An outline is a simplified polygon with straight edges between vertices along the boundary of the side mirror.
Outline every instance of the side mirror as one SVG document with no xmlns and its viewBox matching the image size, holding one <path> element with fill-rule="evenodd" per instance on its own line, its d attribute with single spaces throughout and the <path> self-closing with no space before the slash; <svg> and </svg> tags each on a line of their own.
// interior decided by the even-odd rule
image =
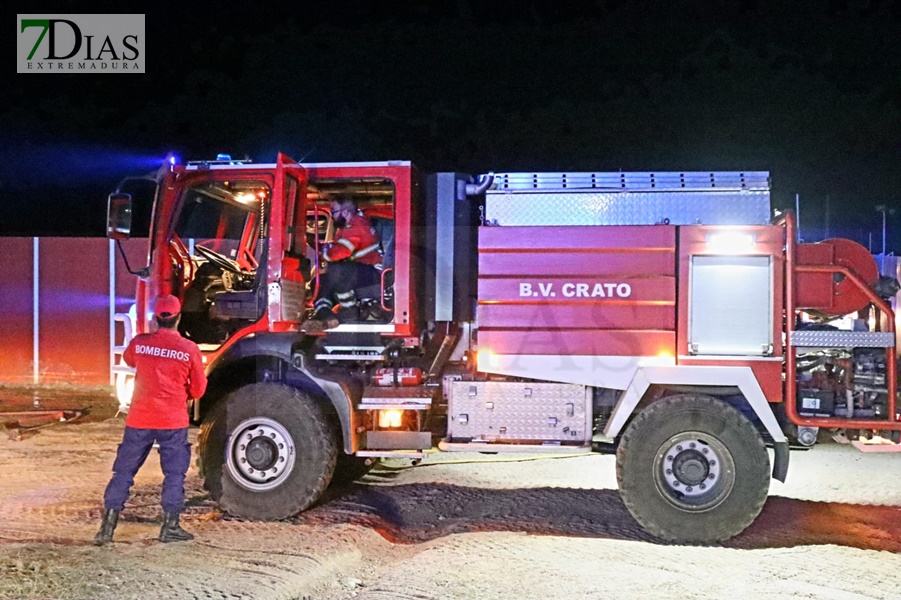
<svg viewBox="0 0 901 600">
<path fill-rule="evenodd" d="M 107 230 L 107 235 L 110 239 L 121 240 L 125 240 L 129 238 L 132 224 L 132 198 L 130 194 L 118 193 L 109 194 L 108 201 Z"/>
</svg>

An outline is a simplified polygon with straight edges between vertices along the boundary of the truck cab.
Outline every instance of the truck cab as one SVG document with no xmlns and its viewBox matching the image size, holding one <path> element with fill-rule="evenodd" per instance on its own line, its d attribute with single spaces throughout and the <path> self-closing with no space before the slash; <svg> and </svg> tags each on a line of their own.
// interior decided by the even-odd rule
<svg viewBox="0 0 901 600">
<path fill-rule="evenodd" d="M 330 201 L 337 196 L 352 198 L 378 231 L 383 270 L 380 285 L 360 291 L 358 295 L 367 308 L 359 322 L 341 324 L 335 332 L 368 332 L 391 338 L 418 335 L 412 301 L 417 281 L 410 281 L 412 215 L 411 194 L 419 191 L 414 185 L 412 166 L 407 162 L 299 165 L 281 154 L 274 165 L 227 159 L 176 164 L 156 174 L 157 192 L 143 298 L 169 292 L 181 299 L 184 307 L 180 331 L 213 357 L 250 332 L 297 332 L 299 324 L 308 317 L 325 264 L 319 260 L 323 247 L 332 242 L 335 230 L 329 210 Z M 149 310 L 142 304 L 138 332 L 148 328 Z"/>
</svg>

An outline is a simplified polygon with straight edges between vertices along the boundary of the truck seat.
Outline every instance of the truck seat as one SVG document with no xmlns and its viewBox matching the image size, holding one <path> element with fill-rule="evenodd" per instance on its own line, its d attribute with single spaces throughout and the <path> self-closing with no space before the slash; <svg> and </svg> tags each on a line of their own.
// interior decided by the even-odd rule
<svg viewBox="0 0 901 600">
<path fill-rule="evenodd" d="M 370 220 L 380 240 L 381 245 L 383 273 L 387 270 L 392 270 L 383 276 L 384 286 L 384 292 L 381 284 L 370 285 L 361 287 L 355 290 L 361 309 L 361 317 L 366 321 L 366 315 L 372 316 L 371 320 L 390 321 L 390 315 L 382 308 L 382 304 L 389 307 L 393 306 L 393 279 L 395 236 L 394 220 L 383 217 L 372 216 Z"/>
<path fill-rule="evenodd" d="M 394 220 L 382 217 L 372 217 L 370 221 L 380 240 L 382 255 L 382 264 L 384 268 L 394 268 L 394 263 L 395 231 Z"/>
</svg>

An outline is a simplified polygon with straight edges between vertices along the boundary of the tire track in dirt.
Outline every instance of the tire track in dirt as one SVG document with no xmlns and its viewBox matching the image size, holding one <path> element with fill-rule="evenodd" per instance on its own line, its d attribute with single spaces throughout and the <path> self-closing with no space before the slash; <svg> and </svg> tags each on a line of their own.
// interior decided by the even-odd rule
<svg viewBox="0 0 901 600">
<path fill-rule="evenodd" d="M 558 488 L 486 489 L 434 483 L 385 486 L 354 485 L 344 496 L 296 518 L 297 523 L 320 524 L 349 522 L 374 529 L 391 542 L 417 544 L 457 533 L 494 531 L 654 542 L 669 545 L 645 532 L 628 513 L 617 492 L 609 490 Z M 901 553 L 901 507 L 817 502 L 770 497 L 760 518 L 743 533 L 721 545 L 728 548 L 753 549 L 829 544 Z"/>
<path fill-rule="evenodd" d="M 214 599 L 219 598 L 274 598 L 295 599 L 309 593 L 314 582 L 333 578 L 338 570 L 337 565 L 351 564 L 354 556 L 334 555 L 324 560 L 310 553 L 281 553 L 275 556 L 264 549 L 225 549 L 205 543 L 186 544 L 152 544 L 114 545 L 102 548 L 85 547 L 67 550 L 63 568 L 44 568 L 35 572 L 46 576 L 51 570 L 56 580 L 66 582 L 64 597 L 68 599 L 117 600 L 121 599 L 178 598 Z M 26 553 L 37 555 L 55 552 L 55 548 L 28 545 Z M 11 581 L 0 581 L 0 598 L 17 597 L 10 593 Z M 27 559 L 18 559 L 25 564 L 35 564 Z M 3 548 L 8 554 L 13 548 L 7 546 Z M 4 562 L 0 557 L 0 573 Z"/>
<path fill-rule="evenodd" d="M 0 440 L 0 467 L 10 485 L 0 487 L 0 540 L 13 541 L 49 542 L 75 545 L 90 544 L 101 515 L 103 490 L 109 479 L 123 425 L 121 421 L 111 420 L 103 422 L 61 427 L 22 441 Z M 146 463 L 138 473 L 132 493 L 120 518 L 119 537 L 128 542 L 132 524 L 149 523 L 159 526 L 161 521 L 160 492 L 161 476 L 157 453 L 152 451 Z M 185 522 L 219 513 L 214 503 L 210 501 L 193 466 L 185 481 L 186 499 Z"/>
<path fill-rule="evenodd" d="M 23 488 L 17 493 L 0 497 L 0 537 L 22 541 L 57 541 L 61 538 L 77 536 L 88 540 L 86 531 L 96 527 L 101 515 L 103 486 L 94 481 L 73 477 L 54 478 L 52 486 L 45 481 L 17 482 Z M 120 519 L 120 524 L 135 523 L 159 523 L 161 518 L 160 491 L 158 484 L 143 483 L 135 486 Z M 186 480 L 186 510 L 184 514 L 187 520 L 219 511 L 203 490 L 199 479 L 195 476 Z M 10 535 L 18 530 L 19 535 Z"/>
<path fill-rule="evenodd" d="M 275 563 L 267 553 L 252 549 L 228 550 L 217 547 L 213 553 L 207 544 L 187 544 L 174 547 L 157 545 L 151 548 L 142 548 L 135 560 L 143 565 L 138 586 L 131 586 L 134 598 L 242 598 L 288 598 L 299 596 L 302 591 L 296 583 L 314 575 L 321 566 L 321 562 L 311 555 L 280 555 Z M 123 571 L 133 578 L 134 565 L 122 564 Z"/>
</svg>

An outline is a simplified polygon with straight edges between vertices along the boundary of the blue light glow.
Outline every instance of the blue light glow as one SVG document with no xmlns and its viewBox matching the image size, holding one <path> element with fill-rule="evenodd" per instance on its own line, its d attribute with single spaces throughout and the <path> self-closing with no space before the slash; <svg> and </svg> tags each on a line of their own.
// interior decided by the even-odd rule
<svg viewBox="0 0 901 600">
<path fill-rule="evenodd" d="M 108 293 L 96 293 L 85 290 L 77 290 L 65 288 L 60 284 L 54 282 L 42 285 L 40 291 L 40 297 L 39 301 L 42 312 L 49 311 L 59 315 L 74 314 L 93 310 L 108 311 L 110 305 Z M 42 253 L 41 261 L 50 260 L 57 253 Z"/>
<path fill-rule="evenodd" d="M 125 175 L 140 175 L 157 170 L 169 157 L 159 152 L 148 152 L 137 149 L 125 149 L 112 146 L 26 143 L 17 145 L 17 155 L 14 160 L 8 160 L 2 167 L 3 176 L 27 189 L 39 182 L 42 186 L 53 185 L 64 187 L 102 183 L 108 188 Z"/>
</svg>

